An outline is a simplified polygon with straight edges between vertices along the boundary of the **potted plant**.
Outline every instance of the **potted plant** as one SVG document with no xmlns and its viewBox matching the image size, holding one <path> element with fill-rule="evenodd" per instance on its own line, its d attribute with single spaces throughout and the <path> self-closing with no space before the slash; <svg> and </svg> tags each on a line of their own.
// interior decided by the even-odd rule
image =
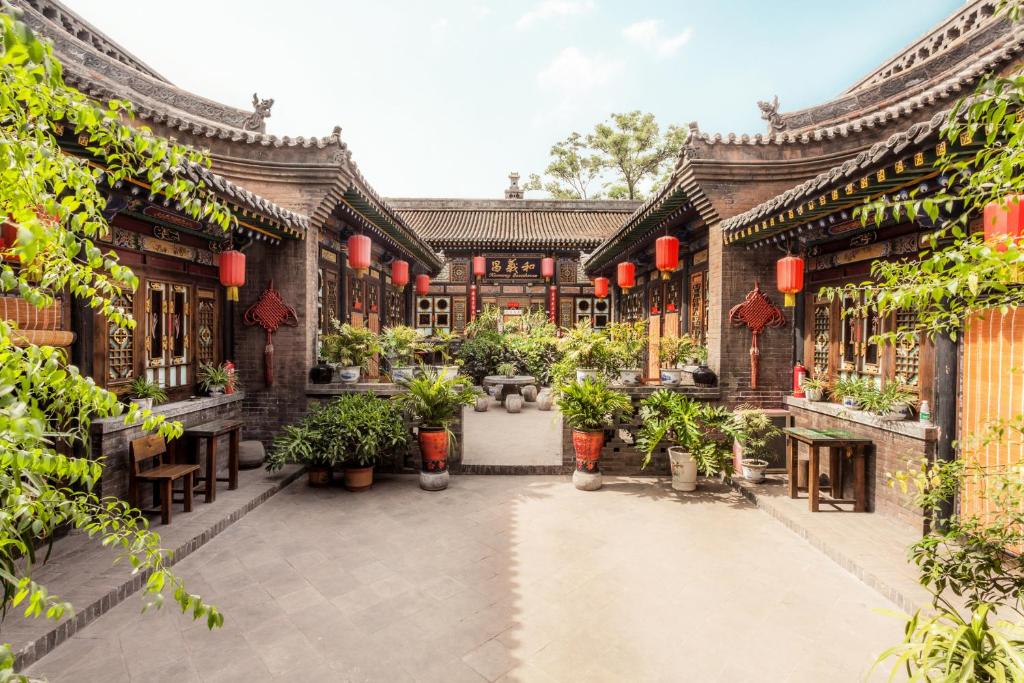
<svg viewBox="0 0 1024 683">
<path fill-rule="evenodd" d="M 728 476 L 732 474 L 731 444 L 740 434 L 739 426 L 731 413 L 725 408 L 694 400 L 684 395 L 660 389 L 642 402 L 640 413 L 642 425 L 637 437 L 637 446 L 644 454 L 643 467 L 647 466 L 661 443 L 667 439 L 675 443 L 668 449 L 672 478 L 672 489 L 691 492 L 696 489 L 698 472 L 707 476 L 721 475 Z"/>
<path fill-rule="evenodd" d="M 716 386 L 718 377 L 715 372 L 707 365 L 708 357 L 708 349 L 706 345 L 700 343 L 695 339 L 690 336 L 690 342 L 692 346 L 692 356 L 691 361 L 694 367 L 691 371 L 691 375 L 695 386 L 708 388 Z"/>
<path fill-rule="evenodd" d="M 317 486 L 330 484 L 334 467 L 341 465 L 345 467 L 345 487 L 355 491 L 367 489 L 373 483 L 373 465 L 407 441 L 406 431 L 399 407 L 390 400 L 363 393 L 341 395 L 323 406 L 315 407 L 299 424 L 286 426 L 276 440 L 267 461 L 267 469 L 273 472 L 289 462 L 307 465 L 310 485 Z"/>
<path fill-rule="evenodd" d="M 405 383 L 408 392 L 396 397 L 396 401 L 407 410 L 418 429 L 418 437 L 421 455 L 420 486 L 426 490 L 440 490 L 447 487 L 449 480 L 447 463 L 451 445 L 455 441 L 450 425 L 460 416 L 463 406 L 474 404 L 477 398 L 477 393 L 467 380 L 456 377 L 447 377 L 441 373 L 427 371 Z"/>
<path fill-rule="evenodd" d="M 322 354 L 330 362 L 335 364 L 341 382 L 347 384 L 357 383 L 363 370 L 371 359 L 379 350 L 378 338 L 369 328 L 353 326 L 347 323 L 342 324 L 337 320 L 331 320 L 334 331 L 322 337 Z"/>
<path fill-rule="evenodd" d="M 607 338 L 599 332 L 594 330 L 588 322 L 580 322 L 562 338 L 561 347 L 564 354 L 564 362 L 574 369 L 576 381 L 581 381 L 587 377 L 597 378 L 608 357 Z"/>
<path fill-rule="evenodd" d="M 445 331 L 436 332 L 429 350 L 441 356 L 441 364 L 435 366 L 438 372 L 449 379 L 454 378 L 458 375 L 461 363 L 457 361 L 453 364 L 452 359 L 457 347 L 461 342 L 460 336 L 454 333 Z"/>
<path fill-rule="evenodd" d="M 137 405 L 142 409 L 151 410 L 155 404 L 158 405 L 167 401 L 167 393 L 157 384 L 150 381 L 143 376 L 138 376 L 129 384 L 130 402 Z"/>
<path fill-rule="evenodd" d="M 809 377 L 804 379 L 802 384 L 805 394 L 807 400 L 813 402 L 818 402 L 824 400 L 824 395 L 829 387 L 829 381 L 827 377 L 817 376 L 815 377 Z"/>
<path fill-rule="evenodd" d="M 399 383 L 413 378 L 415 368 L 416 352 L 422 349 L 423 345 L 422 335 L 413 328 L 405 325 L 387 327 L 381 334 L 379 339 L 381 351 L 389 363 L 390 374 L 393 382 Z"/>
<path fill-rule="evenodd" d="M 844 407 L 852 409 L 860 409 L 863 396 L 875 388 L 874 382 L 871 379 L 854 375 L 850 375 L 836 380 L 831 393 L 834 397 L 839 398 Z"/>
<path fill-rule="evenodd" d="M 608 336 L 609 357 L 619 376 L 619 382 L 624 385 L 636 386 L 642 383 L 644 354 L 647 348 L 646 321 L 638 321 L 633 323 L 624 322 L 611 324 L 605 329 Z"/>
<path fill-rule="evenodd" d="M 661 383 L 667 386 L 678 386 L 682 381 L 682 363 L 692 358 L 695 352 L 694 345 L 690 337 L 685 335 L 674 337 L 665 337 L 660 339 L 659 343 L 660 379 Z"/>
<path fill-rule="evenodd" d="M 768 414 L 757 408 L 741 407 L 733 414 L 737 425 L 738 434 L 733 446 L 739 458 L 743 476 L 746 480 L 757 483 L 763 481 L 765 472 L 769 464 L 768 458 L 771 441 L 781 433 Z"/>
<path fill-rule="evenodd" d="M 515 364 L 510 362 L 503 362 L 498 365 L 496 369 L 497 373 L 507 378 L 513 378 L 517 373 L 517 368 Z"/>
<path fill-rule="evenodd" d="M 211 396 L 221 395 L 231 379 L 230 375 L 225 365 L 202 365 L 197 374 L 199 386 Z"/>
<path fill-rule="evenodd" d="M 627 395 L 609 388 L 602 380 L 587 376 L 582 380 L 564 384 L 559 389 L 557 404 L 564 420 L 571 428 L 576 461 L 573 477 L 575 488 L 582 490 L 598 490 L 603 483 L 598 462 L 604 441 L 604 429 L 612 424 L 618 414 L 631 414 L 633 410 L 631 400 Z"/>
<path fill-rule="evenodd" d="M 873 413 L 886 420 L 896 421 L 905 419 L 910 415 L 912 402 L 916 399 L 916 392 L 901 381 L 892 381 L 880 389 L 872 385 L 860 394 L 860 406 L 862 410 Z"/>
</svg>

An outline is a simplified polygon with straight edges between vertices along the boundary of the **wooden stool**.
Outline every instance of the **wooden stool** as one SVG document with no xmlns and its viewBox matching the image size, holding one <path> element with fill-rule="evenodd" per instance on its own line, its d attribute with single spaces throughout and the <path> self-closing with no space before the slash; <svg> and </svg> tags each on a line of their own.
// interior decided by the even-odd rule
<svg viewBox="0 0 1024 683">
<path fill-rule="evenodd" d="M 201 491 L 205 496 L 205 502 L 210 503 L 216 499 L 216 485 L 218 481 L 227 482 L 229 490 L 235 490 L 238 485 L 239 453 L 240 432 L 243 424 L 240 420 L 221 419 L 184 429 L 184 436 L 192 439 L 195 445 L 192 451 L 195 463 L 199 463 L 200 442 L 205 440 L 207 457 L 204 477 L 198 478 L 205 483 Z M 225 434 L 229 434 L 229 476 L 217 478 L 217 438 Z"/>
<path fill-rule="evenodd" d="M 141 509 L 139 481 L 147 481 L 153 484 L 154 499 L 159 493 L 162 524 L 167 525 L 171 524 L 171 507 L 173 500 L 173 482 L 179 479 L 183 479 L 184 489 L 181 501 L 185 512 L 191 512 L 193 500 L 193 476 L 199 469 L 199 465 L 179 464 L 164 464 L 163 459 L 167 452 L 166 441 L 157 434 L 132 440 L 130 445 L 129 497 L 133 506 Z M 157 464 L 147 469 L 142 469 L 142 464 L 155 459 Z"/>
<path fill-rule="evenodd" d="M 793 427 L 783 429 L 787 439 L 787 470 L 790 498 L 798 498 L 800 488 L 797 480 L 799 443 L 807 444 L 809 451 L 807 486 L 809 511 L 818 513 L 820 503 L 835 504 L 853 504 L 855 512 L 866 512 L 867 506 L 866 463 L 868 448 L 873 445 L 873 441 L 843 430 L 833 429 L 817 430 Z M 820 450 L 823 446 L 829 448 L 830 466 L 829 498 L 822 500 L 820 492 Z M 845 459 L 853 459 L 853 478 L 854 499 L 842 498 Z"/>
</svg>

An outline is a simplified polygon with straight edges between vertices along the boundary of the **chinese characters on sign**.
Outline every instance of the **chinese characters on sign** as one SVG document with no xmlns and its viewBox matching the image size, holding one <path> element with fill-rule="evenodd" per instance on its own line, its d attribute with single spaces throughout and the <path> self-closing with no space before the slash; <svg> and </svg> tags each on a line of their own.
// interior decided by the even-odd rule
<svg viewBox="0 0 1024 683">
<path fill-rule="evenodd" d="M 499 279 L 503 280 L 514 279 L 541 279 L 541 257 L 524 257 L 488 256 L 486 261 L 487 267 L 485 277 L 489 279 Z"/>
</svg>

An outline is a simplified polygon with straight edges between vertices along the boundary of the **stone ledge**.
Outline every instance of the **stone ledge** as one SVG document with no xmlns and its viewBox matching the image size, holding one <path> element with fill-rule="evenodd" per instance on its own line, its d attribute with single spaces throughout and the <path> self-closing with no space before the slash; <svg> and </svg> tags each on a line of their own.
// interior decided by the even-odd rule
<svg viewBox="0 0 1024 683">
<path fill-rule="evenodd" d="M 923 441 L 936 441 L 938 436 L 938 428 L 931 423 L 927 423 L 911 420 L 886 420 L 864 411 L 854 410 L 835 403 L 814 401 L 788 396 L 784 400 L 787 406 L 834 417 L 851 422 L 898 434 Z"/>
<path fill-rule="evenodd" d="M 185 415 L 211 408 L 241 401 L 245 398 L 245 392 L 237 392 L 233 394 L 223 394 L 216 396 L 197 397 L 156 406 L 152 411 L 154 415 L 162 415 L 169 419 L 173 419 Z M 125 424 L 123 415 L 121 416 L 93 420 L 90 429 L 94 434 L 107 434 L 133 428 L 139 424 Z"/>
<path fill-rule="evenodd" d="M 345 384 L 334 382 L 325 384 L 307 384 L 305 392 L 307 396 L 318 397 L 327 397 L 345 394 L 362 393 L 369 393 L 380 396 L 392 396 L 405 393 L 406 389 L 400 385 L 392 383 L 365 383 Z"/>
</svg>

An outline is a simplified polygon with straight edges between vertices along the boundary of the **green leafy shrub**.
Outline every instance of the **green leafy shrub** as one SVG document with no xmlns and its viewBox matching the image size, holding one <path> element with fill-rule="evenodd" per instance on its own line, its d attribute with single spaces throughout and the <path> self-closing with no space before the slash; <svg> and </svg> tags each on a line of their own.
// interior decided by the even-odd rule
<svg viewBox="0 0 1024 683">
<path fill-rule="evenodd" d="M 200 367 L 197 373 L 197 377 L 199 385 L 204 391 L 219 390 L 227 386 L 231 378 L 225 366 L 221 365 L 204 365 Z"/>
<path fill-rule="evenodd" d="M 659 340 L 659 359 L 662 367 L 673 368 L 694 360 L 705 363 L 707 356 L 706 348 L 689 335 L 684 334 L 676 337 L 664 337 Z"/>
<path fill-rule="evenodd" d="M 343 367 L 355 367 L 366 368 L 370 359 L 380 351 L 380 345 L 376 334 L 366 327 L 358 327 L 333 319 L 332 324 L 333 332 L 323 335 L 321 355 L 329 362 L 337 364 Z"/>
<path fill-rule="evenodd" d="M 166 402 L 168 398 L 166 392 L 157 384 L 148 380 L 145 376 L 138 376 L 129 384 L 129 392 L 132 398 L 141 399 L 152 399 L 155 406 Z"/>
<path fill-rule="evenodd" d="M 647 328 L 647 323 L 641 320 L 632 323 L 628 322 L 611 323 L 606 327 L 604 332 L 608 338 L 608 355 L 605 365 L 609 373 L 613 374 L 623 369 L 638 369 L 643 367 L 645 354 L 648 345 Z"/>
<path fill-rule="evenodd" d="M 414 328 L 403 325 L 397 325 L 385 328 L 379 338 L 379 346 L 382 353 L 392 366 L 409 366 L 415 364 L 416 352 L 424 349 L 424 339 Z"/>
<path fill-rule="evenodd" d="M 632 415 L 633 408 L 630 398 L 625 394 L 612 389 L 604 382 L 598 379 L 588 377 L 583 380 L 566 383 L 560 387 L 557 404 L 563 418 L 571 428 L 581 431 L 595 431 L 600 430 L 614 423 L 617 414 Z"/>
<path fill-rule="evenodd" d="M 395 398 L 396 403 L 407 410 L 414 421 L 422 427 L 447 431 L 450 439 L 454 438 L 450 428 L 451 423 L 458 417 L 463 406 L 470 405 L 476 401 L 477 393 L 465 379 L 460 377 L 446 378 L 440 373 L 427 370 L 405 383 L 408 392 L 401 394 Z"/>
<path fill-rule="evenodd" d="M 691 454 L 697 463 L 698 470 L 707 477 L 721 473 L 732 475 L 732 440 L 743 438 L 742 426 L 726 408 L 691 399 L 683 394 L 662 389 L 655 392 L 641 403 L 640 414 L 642 425 L 637 437 L 637 446 L 644 455 L 643 467 L 647 466 L 661 443 L 667 439 Z"/>
</svg>

